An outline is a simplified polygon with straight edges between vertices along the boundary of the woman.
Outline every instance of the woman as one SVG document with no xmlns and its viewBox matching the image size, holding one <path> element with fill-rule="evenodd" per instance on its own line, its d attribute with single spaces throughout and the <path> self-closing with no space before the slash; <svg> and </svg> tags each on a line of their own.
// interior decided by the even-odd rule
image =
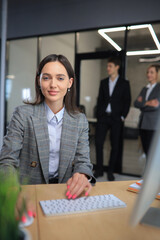
<svg viewBox="0 0 160 240">
<path fill-rule="evenodd" d="M 134 105 L 135 107 L 140 109 L 141 111 L 139 127 L 140 129 L 140 135 L 144 152 L 145 152 L 146 156 L 148 155 L 151 143 L 154 133 L 157 128 L 157 121 L 159 116 L 160 110 L 160 83 L 158 83 L 159 79 L 160 70 L 160 66 L 156 64 L 155 64 L 148 66 L 147 73 L 147 77 L 149 84 L 141 90 L 141 91 L 137 99 L 135 100 Z"/>
<path fill-rule="evenodd" d="M 6 169 L 8 167 L 14 171 L 19 168 L 20 184 L 27 178 L 29 184 L 54 183 L 67 183 L 67 197 L 74 199 L 86 189 L 86 197 L 89 193 L 91 189 L 90 179 L 92 183 L 96 183 L 92 173 L 92 165 L 89 158 L 88 129 L 88 123 L 84 114 L 78 112 L 75 106 L 75 81 L 74 72 L 67 58 L 62 55 L 57 55 L 53 54 L 44 58 L 41 62 L 38 69 L 35 80 L 36 99 L 34 103 L 30 103 L 16 108 L 8 128 L 7 134 L 4 138 L 4 143 L 1 151 L 0 160 L 0 168 Z"/>
</svg>

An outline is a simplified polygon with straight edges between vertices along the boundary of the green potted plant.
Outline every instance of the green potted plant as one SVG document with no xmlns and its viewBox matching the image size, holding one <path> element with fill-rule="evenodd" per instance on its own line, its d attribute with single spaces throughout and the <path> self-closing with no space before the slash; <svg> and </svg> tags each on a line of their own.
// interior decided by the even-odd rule
<svg viewBox="0 0 160 240">
<path fill-rule="evenodd" d="M 15 175 L 6 173 L 0 171 L 0 239 L 5 240 L 19 240 L 30 239 L 28 233 L 24 229 L 19 227 L 19 223 L 23 214 L 25 210 L 25 203 L 24 198 L 21 205 L 21 206 L 17 208 L 17 203 L 19 196 L 21 189 L 20 191 L 20 186 Z"/>
</svg>

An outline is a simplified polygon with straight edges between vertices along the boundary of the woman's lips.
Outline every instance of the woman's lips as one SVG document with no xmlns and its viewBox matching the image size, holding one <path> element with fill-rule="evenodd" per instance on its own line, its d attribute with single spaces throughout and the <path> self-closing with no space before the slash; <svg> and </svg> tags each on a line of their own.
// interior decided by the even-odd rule
<svg viewBox="0 0 160 240">
<path fill-rule="evenodd" d="M 58 91 L 48 91 L 49 95 L 54 96 L 58 94 Z"/>
</svg>

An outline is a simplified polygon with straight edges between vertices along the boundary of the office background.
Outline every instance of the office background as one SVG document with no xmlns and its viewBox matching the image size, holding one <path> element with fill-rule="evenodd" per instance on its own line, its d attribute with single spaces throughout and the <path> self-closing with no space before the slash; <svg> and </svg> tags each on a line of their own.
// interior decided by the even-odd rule
<svg viewBox="0 0 160 240">
<path fill-rule="evenodd" d="M 146 85 L 146 69 L 149 64 L 155 62 L 159 62 L 159 54 L 146 55 L 126 56 L 126 51 L 153 50 L 157 48 L 148 28 L 144 28 L 126 31 L 128 30 L 109 32 L 108 36 L 115 41 L 122 50 L 118 52 L 115 48 L 98 33 L 98 29 L 138 25 L 147 24 L 151 24 L 158 39 L 160 42 L 160 19 L 159 11 L 160 3 L 157 1 L 135 1 L 129 2 L 125 0 L 118 1 L 94 0 L 89 0 L 85 1 L 81 0 L 61 0 L 57 1 L 49 0 L 14 0 L 16 1 L 8 0 L 8 18 L 7 29 L 6 62 L 5 95 L 5 111 L 1 115 L 5 120 L 5 128 L 9 121 L 15 107 L 22 104 L 25 98 L 34 99 L 34 81 L 37 64 L 42 58 L 51 53 L 64 54 L 69 59 L 76 71 L 78 84 L 77 88 L 78 94 L 78 103 L 85 106 L 87 118 L 93 118 L 98 92 L 100 80 L 106 76 L 106 69 L 107 57 L 112 54 L 120 54 L 124 62 L 122 68 L 122 72 L 130 82 L 132 94 L 132 103 L 138 94 L 142 86 Z M 123 172 L 137 175 L 141 175 L 143 170 L 144 162 L 138 139 L 125 139 L 124 143 Z M 91 159 L 94 164 L 95 156 L 93 139 L 90 138 L 91 142 Z M 107 165 L 108 154 L 109 150 L 108 142 L 106 141 L 105 154 L 106 158 L 105 164 Z M 94 126 L 91 126 L 91 130 L 94 136 Z M 0 137 L 2 138 L 4 132 L 0 131 Z M 129 165 L 127 162 L 130 157 Z M 0 2 L 2 6 L 2 0 Z"/>
</svg>

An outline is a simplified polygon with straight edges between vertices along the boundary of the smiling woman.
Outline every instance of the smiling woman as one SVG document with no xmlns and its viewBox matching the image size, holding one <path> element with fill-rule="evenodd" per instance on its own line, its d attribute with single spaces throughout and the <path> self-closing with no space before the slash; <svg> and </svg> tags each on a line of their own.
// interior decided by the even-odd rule
<svg viewBox="0 0 160 240">
<path fill-rule="evenodd" d="M 15 173 L 19 169 L 20 183 L 23 183 L 26 178 L 28 179 L 28 184 L 55 183 L 67 183 L 67 190 L 66 197 L 74 199 L 84 192 L 87 197 L 92 187 L 90 181 L 95 184 L 95 179 L 92 173 L 92 165 L 90 161 L 88 135 L 88 123 L 84 114 L 80 113 L 76 107 L 75 100 L 75 78 L 73 69 L 67 58 L 62 55 L 51 54 L 43 59 L 39 65 L 36 76 L 35 81 L 36 94 L 35 101 L 31 103 L 29 102 L 25 105 L 17 107 L 14 113 L 8 128 L 7 134 L 4 138 L 4 142 L 0 156 L 0 170 L 7 171 L 10 169 Z"/>
</svg>

